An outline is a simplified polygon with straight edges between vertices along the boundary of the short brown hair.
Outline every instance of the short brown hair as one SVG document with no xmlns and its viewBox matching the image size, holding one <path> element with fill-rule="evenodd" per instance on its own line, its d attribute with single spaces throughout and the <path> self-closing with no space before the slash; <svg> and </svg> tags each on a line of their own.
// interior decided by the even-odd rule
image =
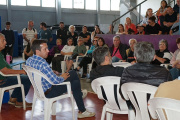
<svg viewBox="0 0 180 120">
<path fill-rule="evenodd" d="M 179 44 L 180 42 L 180 38 L 177 38 L 176 40 L 176 44 Z"/>
<path fill-rule="evenodd" d="M 6 22 L 6 25 L 11 25 L 11 23 L 10 22 Z"/>
</svg>

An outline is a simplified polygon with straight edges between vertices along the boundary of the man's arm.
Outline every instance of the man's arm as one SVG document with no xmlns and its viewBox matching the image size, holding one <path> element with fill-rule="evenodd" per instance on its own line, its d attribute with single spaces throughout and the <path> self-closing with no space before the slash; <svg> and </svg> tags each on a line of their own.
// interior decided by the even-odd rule
<svg viewBox="0 0 180 120">
<path fill-rule="evenodd" d="M 6 67 L 2 68 L 0 71 L 4 74 L 25 74 L 26 76 L 26 72 L 23 70 L 16 70 L 10 69 Z"/>
<path fill-rule="evenodd" d="M 84 41 L 87 43 L 90 38 L 90 35 L 88 35 L 87 38 L 84 38 Z"/>
</svg>

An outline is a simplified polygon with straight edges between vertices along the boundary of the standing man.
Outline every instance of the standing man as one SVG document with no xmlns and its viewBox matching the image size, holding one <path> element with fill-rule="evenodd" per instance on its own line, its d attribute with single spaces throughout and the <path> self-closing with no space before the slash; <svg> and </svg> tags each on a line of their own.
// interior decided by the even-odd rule
<svg viewBox="0 0 180 120">
<path fill-rule="evenodd" d="M 78 35 L 84 38 L 84 45 L 89 46 L 90 48 L 91 44 L 91 35 L 87 30 L 87 26 L 83 26 L 82 28 L 82 32 Z"/>
<path fill-rule="evenodd" d="M 29 79 L 24 70 L 13 70 L 10 66 L 5 60 L 1 52 L 5 47 L 6 45 L 6 41 L 5 37 L 1 32 L 0 35 L 0 70 L 3 74 L 23 74 L 21 75 L 20 75 L 21 81 L 22 85 L 23 83 L 25 95 L 26 96 L 29 91 L 31 84 Z M 13 105 L 18 108 L 23 107 L 22 96 L 21 92 L 21 88 L 15 88 L 8 103 L 9 104 Z M 15 76 L 5 77 L 1 75 L 0 76 L 0 88 L 2 87 L 6 87 L 12 85 L 17 84 L 17 77 Z M 26 107 L 31 107 L 32 105 L 32 103 L 27 103 L 26 101 Z"/>
<path fill-rule="evenodd" d="M 174 5 L 173 10 L 178 13 L 179 13 L 180 0 L 176 0 L 176 4 Z"/>
<path fill-rule="evenodd" d="M 6 59 L 6 55 L 9 54 L 11 56 L 13 56 L 13 48 L 15 40 L 14 34 L 13 30 L 10 29 L 11 25 L 11 23 L 10 22 L 6 22 L 6 27 L 3 31 L 2 29 L 2 34 L 4 34 L 6 39 L 7 44 L 6 45 L 4 51 L 3 49 L 4 54 L 4 58 Z M 12 61 L 11 62 L 12 64 Z"/>
<path fill-rule="evenodd" d="M 34 27 L 34 23 L 31 19 L 29 22 L 28 20 L 28 28 L 24 28 L 22 31 L 23 37 L 23 45 L 24 49 L 29 43 L 30 46 L 30 41 L 33 39 L 37 39 L 37 30 L 32 27 Z"/>
<path fill-rule="evenodd" d="M 62 41 L 62 45 L 66 45 L 67 41 L 67 38 L 68 32 L 64 27 L 64 22 L 60 22 L 59 25 L 60 29 L 56 31 L 57 40 L 59 37 Z"/>
<path fill-rule="evenodd" d="M 48 40 L 47 41 L 48 47 L 49 45 L 52 40 L 52 36 L 51 31 L 47 29 L 47 26 L 45 22 L 41 22 L 43 23 L 40 23 L 40 29 L 41 29 L 39 33 L 40 39 Z"/>
</svg>

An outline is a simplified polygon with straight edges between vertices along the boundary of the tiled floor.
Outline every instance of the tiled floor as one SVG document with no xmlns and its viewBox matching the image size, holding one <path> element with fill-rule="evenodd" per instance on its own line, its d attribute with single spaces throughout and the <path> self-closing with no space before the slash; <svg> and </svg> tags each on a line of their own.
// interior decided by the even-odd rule
<svg viewBox="0 0 180 120">
<path fill-rule="evenodd" d="M 81 79 L 81 85 L 82 89 L 86 89 L 89 91 L 90 91 L 87 96 L 84 100 L 84 103 L 86 107 L 88 110 L 96 113 L 96 116 L 91 118 L 81 119 L 78 120 L 100 120 L 101 116 L 102 109 L 104 104 L 104 101 L 98 99 L 96 94 L 93 93 L 91 88 L 91 84 L 86 82 L 86 80 L 85 79 Z M 3 104 L 1 109 L 2 109 L 1 113 L 0 114 L 0 120 L 30 120 L 31 114 L 31 108 L 26 108 L 28 109 L 24 111 L 22 108 L 15 108 L 14 106 L 6 104 Z M 54 120 L 72 120 L 71 106 L 70 101 L 69 99 L 64 99 L 57 102 L 60 104 L 57 104 L 57 112 L 56 116 L 51 116 L 51 119 Z M 36 103 L 36 105 L 33 120 L 42 120 L 44 119 L 43 106 L 43 102 L 42 102 L 38 100 Z M 128 120 L 128 119 L 127 115 L 114 115 L 113 118 L 113 120 Z M 31 88 L 26 98 L 26 99 L 28 102 L 32 102 L 33 96 L 33 89 L 31 86 Z M 76 111 L 76 119 L 77 117 L 77 111 L 78 113 L 77 106 L 75 107 Z M 13 68 L 15 69 L 19 69 L 19 66 L 17 66 Z M 19 59 L 15 59 L 14 61 L 18 60 Z"/>
</svg>

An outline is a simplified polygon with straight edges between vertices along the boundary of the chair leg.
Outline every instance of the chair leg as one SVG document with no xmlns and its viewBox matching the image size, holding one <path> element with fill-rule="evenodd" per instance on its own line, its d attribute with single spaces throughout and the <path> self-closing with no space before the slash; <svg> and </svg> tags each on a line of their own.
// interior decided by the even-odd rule
<svg viewBox="0 0 180 120">
<path fill-rule="evenodd" d="M 70 100 L 71 98 L 72 108 L 72 119 L 75 120 L 75 116 L 74 105 L 74 100 L 72 95 L 71 93 Z"/>
<path fill-rule="evenodd" d="M 113 114 L 109 112 L 107 112 L 106 115 L 106 120 L 112 120 L 113 116 Z"/>
<path fill-rule="evenodd" d="M 2 88 L 0 88 L 0 111 L 1 113 L 2 102 L 4 94 L 4 89 Z"/>
<path fill-rule="evenodd" d="M 25 86 L 21 85 L 22 96 L 23 104 L 23 109 L 26 110 L 25 95 L 24 91 L 24 87 Z"/>
<path fill-rule="evenodd" d="M 50 113 L 52 109 L 51 110 L 52 104 L 53 103 L 48 100 L 45 100 L 44 103 L 44 120 L 49 120 L 51 115 Z"/>
<path fill-rule="evenodd" d="M 106 109 L 105 105 L 104 104 L 101 116 L 101 120 L 104 120 L 105 119 Z"/>
<path fill-rule="evenodd" d="M 33 116 L 35 107 L 36 101 L 37 98 L 35 94 L 34 95 L 32 107 L 31 120 L 33 120 Z"/>
<path fill-rule="evenodd" d="M 57 102 L 56 101 L 52 103 L 52 115 L 56 115 L 56 106 Z"/>
<path fill-rule="evenodd" d="M 128 120 L 135 120 L 135 111 L 133 110 L 128 110 Z"/>
</svg>

